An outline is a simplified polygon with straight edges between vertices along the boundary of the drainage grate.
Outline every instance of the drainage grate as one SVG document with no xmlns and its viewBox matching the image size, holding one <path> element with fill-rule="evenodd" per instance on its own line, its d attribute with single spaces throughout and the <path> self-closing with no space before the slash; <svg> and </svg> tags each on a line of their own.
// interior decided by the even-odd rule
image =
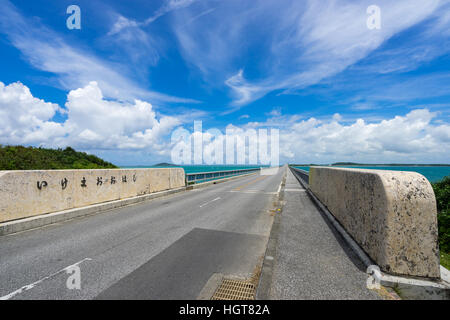
<svg viewBox="0 0 450 320">
<path fill-rule="evenodd" d="M 211 299 L 212 300 L 255 300 L 255 289 L 256 291 L 255 285 L 248 281 L 238 280 L 224 279 L 221 285 L 216 291 Z"/>
</svg>

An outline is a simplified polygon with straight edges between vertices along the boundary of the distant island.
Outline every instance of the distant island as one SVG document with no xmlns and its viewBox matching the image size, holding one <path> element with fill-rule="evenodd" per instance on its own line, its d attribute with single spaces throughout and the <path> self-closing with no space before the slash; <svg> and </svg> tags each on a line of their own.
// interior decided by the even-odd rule
<svg viewBox="0 0 450 320">
<path fill-rule="evenodd" d="M 178 167 L 177 165 L 163 162 L 164 163 L 159 163 L 153 166 L 156 167 Z"/>
<path fill-rule="evenodd" d="M 40 170 L 63 169 L 100 169 L 119 168 L 111 163 L 103 160 L 99 157 L 82 152 L 78 152 L 70 147 L 63 149 L 53 149 L 18 146 L 4 146 L 0 145 L 0 170 Z"/>
<path fill-rule="evenodd" d="M 400 164 L 396 163 L 390 164 L 365 164 L 361 163 L 345 162 L 336 162 L 338 163 L 333 163 L 332 166 L 450 166 L 450 164 Z"/>
<path fill-rule="evenodd" d="M 387 164 L 366 164 L 362 163 L 346 162 L 335 162 L 337 163 L 329 164 L 289 164 L 292 166 L 345 166 L 388 166 L 386 167 L 392 166 L 409 167 L 420 166 L 441 167 L 446 167 L 450 166 L 450 164 L 401 164 L 397 163 Z"/>
</svg>

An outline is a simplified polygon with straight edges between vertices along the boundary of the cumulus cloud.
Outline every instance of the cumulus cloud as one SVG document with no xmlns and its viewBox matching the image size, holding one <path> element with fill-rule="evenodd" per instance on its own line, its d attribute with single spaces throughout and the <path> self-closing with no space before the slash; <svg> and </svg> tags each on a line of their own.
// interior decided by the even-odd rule
<svg viewBox="0 0 450 320">
<path fill-rule="evenodd" d="M 68 120 L 64 123 L 70 134 L 70 140 L 75 144 L 96 148 L 142 149 L 150 147 L 160 150 L 165 146 L 159 143 L 170 131 L 174 127 L 181 123 L 176 117 L 163 116 L 158 120 L 151 104 L 140 100 L 135 100 L 134 103 L 130 103 L 106 100 L 96 82 L 92 82 L 85 87 L 71 91 L 68 95 L 66 106 L 68 113 Z"/>
<path fill-rule="evenodd" d="M 169 158 L 173 145 L 170 139 L 170 134 L 184 122 L 181 118 L 162 115 L 158 115 L 150 103 L 138 99 L 131 103 L 106 99 L 96 82 L 91 82 L 86 86 L 69 92 L 64 110 L 54 103 L 47 102 L 33 96 L 28 87 L 18 82 L 6 86 L 0 81 L 0 144 L 18 144 L 63 147 L 68 145 L 85 150 L 102 150 L 147 151 L 151 154 Z M 315 118 L 303 119 L 298 115 L 286 116 L 279 111 L 268 114 L 269 118 L 264 122 L 249 122 L 241 128 L 229 124 L 226 129 L 234 131 L 238 129 L 237 143 L 242 145 L 243 130 L 251 130 L 255 135 L 259 128 L 280 128 L 280 162 L 325 163 L 337 161 L 358 161 L 370 163 L 381 162 L 448 162 L 450 146 L 450 124 L 434 120 L 438 114 L 427 109 L 416 109 L 406 114 L 378 121 L 368 122 L 362 118 L 352 122 L 339 114 L 330 115 L 330 120 L 320 120 Z M 214 138 L 220 132 L 203 128 L 204 160 L 208 160 L 223 141 Z M 57 113 L 64 113 L 67 118 L 61 123 L 53 120 Z"/>
<path fill-rule="evenodd" d="M 138 99 L 131 103 L 105 99 L 101 90 L 96 82 L 91 82 L 86 86 L 69 92 L 66 104 L 66 111 L 62 110 L 58 105 L 33 97 L 28 87 L 20 83 L 14 83 L 7 86 L 0 82 L 0 143 L 7 144 L 26 144 L 59 147 L 68 145 L 86 150 L 93 149 L 105 149 L 140 150 L 149 149 L 152 153 L 167 154 L 168 145 L 166 137 L 174 127 L 180 124 L 180 120 L 174 117 L 166 116 L 158 116 L 150 103 Z M 67 118 L 62 124 L 51 120 L 57 112 L 62 113 L 67 113 Z"/>
<path fill-rule="evenodd" d="M 412 163 L 417 162 L 447 162 L 450 157 L 450 125 L 446 123 L 438 125 L 432 121 L 437 115 L 427 109 L 416 109 L 403 116 L 397 116 L 393 118 L 371 123 L 358 119 L 354 123 L 346 124 L 339 123 L 342 119 L 341 115 L 336 115 L 329 121 L 318 120 L 314 118 L 294 122 L 280 133 L 280 141 L 281 155 L 286 161 L 306 163 L 327 163 L 335 161 L 360 161 L 369 163 L 404 162 Z"/>
<path fill-rule="evenodd" d="M 6 86 L 0 81 L 0 144 L 39 144 L 43 141 L 47 141 L 64 134 L 64 129 L 61 124 L 51 121 L 56 112 L 61 112 L 60 107 L 55 104 L 46 102 L 40 99 L 33 97 L 28 87 L 19 82 Z"/>
<path fill-rule="evenodd" d="M 362 119 L 351 121 L 339 114 L 330 115 L 329 120 L 320 120 L 312 117 L 307 119 L 300 120 L 298 115 L 292 116 L 277 114 L 263 122 L 250 122 L 240 128 L 230 124 L 222 131 L 203 130 L 203 161 L 211 160 L 212 155 L 219 155 L 221 163 L 238 164 L 249 163 L 253 164 L 260 163 L 261 159 L 256 162 L 256 154 L 249 154 L 249 143 L 255 144 L 260 134 L 259 129 L 279 129 L 279 141 L 280 163 L 330 163 L 340 161 L 349 161 L 369 163 L 447 163 L 450 158 L 450 124 L 434 121 L 437 114 L 426 109 L 416 109 L 404 115 L 382 120 L 368 122 Z M 178 144 L 179 149 L 187 148 L 194 151 L 194 136 L 202 141 L 199 132 L 191 133 L 184 129 L 185 140 Z M 233 160 L 232 150 L 229 155 L 227 140 L 223 138 L 227 131 L 234 137 L 236 145 L 241 146 L 234 151 L 236 158 L 232 162 L 228 161 L 230 154 Z M 193 162 L 194 156 L 182 161 Z M 271 130 L 264 131 L 271 137 Z M 197 149 L 197 155 L 201 154 L 201 149 Z M 258 141 L 263 144 L 266 138 Z M 273 144 L 267 140 L 268 145 Z M 240 158 L 236 155 L 240 152 Z"/>
</svg>

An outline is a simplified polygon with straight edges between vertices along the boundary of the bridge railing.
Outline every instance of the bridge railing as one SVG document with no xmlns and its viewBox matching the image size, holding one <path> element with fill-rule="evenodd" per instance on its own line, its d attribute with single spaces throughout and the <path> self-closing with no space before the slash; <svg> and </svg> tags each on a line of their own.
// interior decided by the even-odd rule
<svg viewBox="0 0 450 320">
<path fill-rule="evenodd" d="M 309 185 L 309 172 L 305 170 L 300 169 L 292 166 L 289 167 L 293 170 L 292 171 L 297 178 L 299 178 L 308 185 Z"/>
<path fill-rule="evenodd" d="M 246 169 L 242 169 L 230 170 L 220 171 L 202 172 L 190 173 L 186 173 L 186 185 L 210 181 L 211 180 L 217 180 L 239 175 L 248 174 L 254 172 L 260 171 L 260 168 L 250 168 Z"/>
</svg>

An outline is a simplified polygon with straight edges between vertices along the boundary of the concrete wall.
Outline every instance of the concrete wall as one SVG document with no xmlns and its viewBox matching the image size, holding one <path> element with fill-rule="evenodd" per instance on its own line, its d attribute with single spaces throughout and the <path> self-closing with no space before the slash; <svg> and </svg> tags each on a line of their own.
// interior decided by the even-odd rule
<svg viewBox="0 0 450 320">
<path fill-rule="evenodd" d="M 112 169 L 90 170 L 48 170 L 26 171 L 0 171 L 0 222 L 8 221 L 42 214 L 80 207 L 103 202 L 128 198 L 174 188 L 185 186 L 185 174 L 182 168 L 157 168 L 153 169 Z"/>
<path fill-rule="evenodd" d="M 436 202 L 433 190 L 427 179 L 418 173 L 409 172 L 339 168 L 311 167 L 309 175 L 310 189 L 315 195 L 329 210 L 348 232 L 380 267 L 384 271 L 395 274 L 436 278 L 440 277 Z"/>
</svg>

